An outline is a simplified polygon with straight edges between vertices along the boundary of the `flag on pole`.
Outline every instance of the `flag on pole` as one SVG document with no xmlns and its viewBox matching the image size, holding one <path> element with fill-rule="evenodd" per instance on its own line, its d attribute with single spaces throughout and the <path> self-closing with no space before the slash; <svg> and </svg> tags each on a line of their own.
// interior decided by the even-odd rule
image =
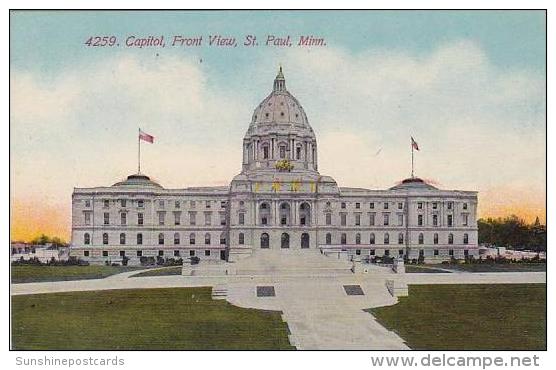
<svg viewBox="0 0 556 370">
<path fill-rule="evenodd" d="M 417 142 L 413 139 L 415 138 L 411 137 L 411 142 L 412 148 L 419 151 L 419 148 Z"/>
<path fill-rule="evenodd" d="M 139 139 L 150 143 L 154 143 L 154 136 L 151 135 L 144 132 L 140 129 L 139 132 Z"/>
</svg>

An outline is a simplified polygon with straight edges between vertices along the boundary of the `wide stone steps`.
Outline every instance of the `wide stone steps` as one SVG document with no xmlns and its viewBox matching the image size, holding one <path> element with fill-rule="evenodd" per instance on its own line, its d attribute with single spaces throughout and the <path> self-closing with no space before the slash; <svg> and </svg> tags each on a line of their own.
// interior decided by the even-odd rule
<svg viewBox="0 0 556 370">
<path fill-rule="evenodd" d="M 228 290 L 227 286 L 223 285 L 217 285 L 213 287 L 211 296 L 213 300 L 224 300 L 227 298 L 228 294 Z"/>
</svg>

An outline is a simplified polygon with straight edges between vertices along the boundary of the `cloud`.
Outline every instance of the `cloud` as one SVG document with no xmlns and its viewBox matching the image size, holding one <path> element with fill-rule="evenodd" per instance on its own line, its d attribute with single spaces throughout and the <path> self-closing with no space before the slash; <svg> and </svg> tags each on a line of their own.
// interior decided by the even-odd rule
<svg viewBox="0 0 556 370">
<path fill-rule="evenodd" d="M 545 198 L 545 79 L 536 71 L 509 69 L 492 63 L 481 46 L 467 39 L 442 45 L 428 54 L 414 55 L 398 51 L 375 49 L 356 55 L 337 48 L 289 49 L 280 59 L 284 66 L 288 88 L 301 102 L 317 135 L 321 173 L 333 176 L 341 186 L 388 187 L 410 174 L 410 135 L 415 136 L 422 150 L 416 153 L 416 175 L 433 180 L 442 188 L 476 190 L 483 194 L 492 194 L 492 189 L 502 189 L 509 196 L 526 188 L 530 190 L 522 200 L 537 205 Z M 241 141 L 256 103 L 265 97 L 269 90 L 259 91 L 259 86 L 271 87 L 277 54 L 269 52 L 253 58 L 253 63 L 237 73 L 252 76 L 238 88 L 224 80 L 212 79 L 210 67 L 184 57 L 166 56 L 153 58 L 119 55 L 94 63 L 75 65 L 56 76 L 46 78 L 38 72 L 11 71 L 11 115 L 12 197 L 19 199 L 34 197 L 67 209 L 73 186 L 109 185 L 135 171 L 137 126 L 156 136 L 156 144 L 143 146 L 143 170 L 166 186 L 177 188 L 196 185 L 224 185 L 239 171 L 241 163 Z M 490 200 L 482 197 L 481 202 L 491 210 L 504 199 Z"/>
</svg>

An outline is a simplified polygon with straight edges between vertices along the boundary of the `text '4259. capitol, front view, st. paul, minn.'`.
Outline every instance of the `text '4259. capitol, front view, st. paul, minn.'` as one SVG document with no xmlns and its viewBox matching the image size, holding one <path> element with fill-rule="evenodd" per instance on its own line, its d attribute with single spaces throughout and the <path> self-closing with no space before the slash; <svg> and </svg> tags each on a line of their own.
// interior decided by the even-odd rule
<svg viewBox="0 0 556 370">
<path fill-rule="evenodd" d="M 140 172 L 110 186 L 87 188 L 75 188 L 72 197 L 72 230 L 71 255 L 93 263 L 120 263 L 139 264 L 142 257 L 189 258 L 194 256 L 201 259 L 234 261 L 249 255 L 256 249 L 296 249 L 319 250 L 325 254 L 336 254 L 352 260 L 390 257 L 435 262 L 478 256 L 477 229 L 477 191 L 440 190 L 413 175 L 387 190 L 340 187 L 332 177 L 319 174 L 316 136 L 299 101 L 287 89 L 281 67 L 271 92 L 255 109 L 243 141 L 242 171 L 233 178 L 229 186 L 197 187 L 167 189 Z"/>
</svg>

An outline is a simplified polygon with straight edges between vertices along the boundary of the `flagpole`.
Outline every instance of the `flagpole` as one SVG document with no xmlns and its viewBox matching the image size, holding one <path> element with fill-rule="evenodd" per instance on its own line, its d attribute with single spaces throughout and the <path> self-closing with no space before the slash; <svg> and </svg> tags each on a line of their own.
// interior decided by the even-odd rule
<svg viewBox="0 0 556 370">
<path fill-rule="evenodd" d="M 411 178 L 414 178 L 414 149 L 413 140 L 411 143 Z"/>
<path fill-rule="evenodd" d="M 141 156 L 141 152 L 140 147 L 141 149 L 140 131 L 141 131 L 139 127 L 138 136 L 138 174 L 140 174 L 141 169 L 140 164 Z"/>
</svg>

